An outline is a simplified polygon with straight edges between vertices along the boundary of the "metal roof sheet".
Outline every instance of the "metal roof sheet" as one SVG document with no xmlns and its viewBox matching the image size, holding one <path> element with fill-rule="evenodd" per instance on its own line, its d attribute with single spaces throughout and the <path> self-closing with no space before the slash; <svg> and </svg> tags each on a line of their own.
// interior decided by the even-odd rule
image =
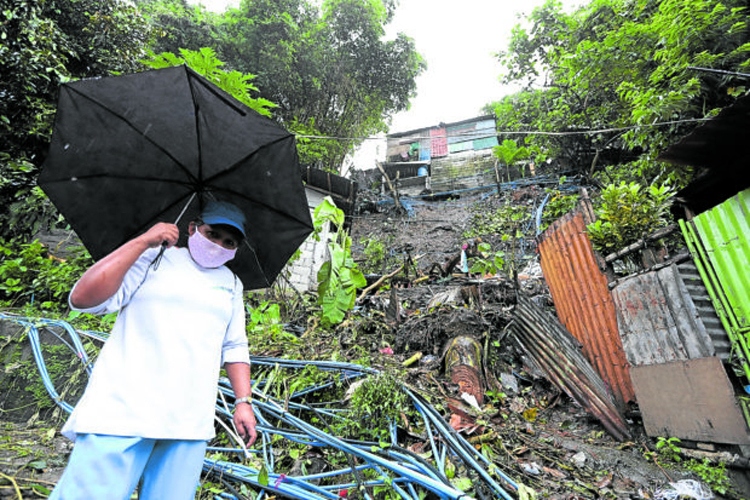
<svg viewBox="0 0 750 500">
<path fill-rule="evenodd" d="M 599 419 L 604 426 L 616 439 L 623 440 L 630 438 L 628 426 L 612 399 L 612 395 L 600 377 L 581 353 L 580 345 L 560 323 L 529 299 L 523 296 L 519 296 L 511 326 L 516 340 L 521 346 L 547 374 L 551 381 L 593 415 Z"/>
<path fill-rule="evenodd" d="M 739 327 L 743 329 L 750 329 L 750 285 L 748 285 L 748 272 L 750 272 L 750 189 L 747 189 L 717 206 L 699 215 L 692 220 L 706 249 L 707 255 L 716 274 Z"/>
<path fill-rule="evenodd" d="M 716 171 L 732 171 L 739 167 L 746 172 L 750 169 L 747 162 L 748 146 L 750 142 L 750 95 L 738 99 L 731 105 L 721 110 L 719 114 L 695 129 L 688 135 L 676 144 L 670 147 L 659 156 L 659 160 L 671 162 L 676 164 L 707 168 Z"/>
<path fill-rule="evenodd" d="M 640 366 L 713 356 L 715 349 L 685 284 L 676 265 L 674 264 L 658 270 L 632 276 L 619 281 L 612 291 L 613 298 L 616 306 L 619 331 L 627 358 L 632 366 Z"/>
<path fill-rule="evenodd" d="M 539 238 L 540 263 L 554 302 L 557 314 L 563 324 L 583 345 L 583 353 L 610 387 L 616 400 L 622 405 L 635 400 L 629 373 L 629 367 L 618 331 L 615 309 L 606 278 L 599 268 L 594 251 L 586 233 L 586 224 L 593 219 L 593 212 L 589 200 L 583 199 L 575 210 L 555 221 Z"/>
<path fill-rule="evenodd" d="M 700 213 L 750 186 L 750 162 L 748 158 L 750 142 L 750 95 L 736 100 L 732 105 L 725 108 L 715 117 L 695 129 L 691 133 L 659 155 L 659 160 L 681 165 L 686 165 L 706 169 L 688 186 L 677 193 L 677 197 L 695 213 Z"/>
</svg>

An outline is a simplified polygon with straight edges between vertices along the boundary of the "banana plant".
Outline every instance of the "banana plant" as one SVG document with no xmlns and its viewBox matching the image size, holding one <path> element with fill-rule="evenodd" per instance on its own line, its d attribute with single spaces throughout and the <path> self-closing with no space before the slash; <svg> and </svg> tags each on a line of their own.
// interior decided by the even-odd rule
<svg viewBox="0 0 750 500">
<path fill-rule="evenodd" d="M 344 212 L 338 208 L 330 197 L 326 197 L 323 201 L 314 211 L 314 218 L 315 237 L 319 242 L 322 234 L 327 234 L 328 254 L 328 260 L 323 263 L 317 275 L 318 285 L 318 303 L 321 307 L 321 327 L 332 327 L 342 322 L 347 312 L 352 309 L 355 303 L 358 289 L 366 286 L 366 279 L 351 255 L 351 238 L 344 228 Z M 331 228 L 330 232 L 326 233 L 325 228 Z"/>
</svg>

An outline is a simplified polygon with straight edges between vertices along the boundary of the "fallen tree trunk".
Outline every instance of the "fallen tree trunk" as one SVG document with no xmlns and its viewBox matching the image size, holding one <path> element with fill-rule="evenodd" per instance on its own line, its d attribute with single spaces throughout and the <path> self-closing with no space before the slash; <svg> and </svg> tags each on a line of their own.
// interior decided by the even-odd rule
<svg viewBox="0 0 750 500">
<path fill-rule="evenodd" d="M 449 343 L 445 353 L 445 370 L 446 374 L 454 384 L 458 385 L 460 394 L 467 394 L 473 397 L 477 404 L 482 405 L 485 391 L 483 379 L 481 375 L 481 358 L 482 348 L 480 343 L 472 337 L 466 336 L 454 337 Z"/>
</svg>

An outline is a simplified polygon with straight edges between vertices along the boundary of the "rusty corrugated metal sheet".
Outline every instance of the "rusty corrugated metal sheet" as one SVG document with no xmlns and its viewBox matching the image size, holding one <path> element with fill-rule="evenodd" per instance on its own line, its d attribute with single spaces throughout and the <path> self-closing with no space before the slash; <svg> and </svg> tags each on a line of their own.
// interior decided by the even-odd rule
<svg viewBox="0 0 750 500">
<path fill-rule="evenodd" d="M 712 341 L 705 328 L 692 299 L 675 264 L 657 270 L 628 277 L 619 281 L 612 291 L 617 313 L 619 332 L 627 358 L 632 367 L 714 356 L 715 352 Z"/>
<path fill-rule="evenodd" d="M 586 224 L 593 220 L 593 211 L 589 200 L 584 198 L 575 210 L 554 222 L 539 238 L 540 263 L 560 321 L 583 344 L 583 352 L 610 388 L 617 402 L 622 405 L 636 400 L 629 374 L 629 367 L 618 331 L 615 309 L 606 278 L 598 266 L 593 249 L 586 233 Z"/>
<path fill-rule="evenodd" d="M 631 438 L 628 425 L 615 404 L 610 393 L 602 380 L 582 354 L 580 344 L 558 321 L 524 296 L 519 296 L 510 327 L 517 341 L 523 349 L 545 372 L 551 381 L 599 420 L 612 436 L 622 441 Z"/>
</svg>

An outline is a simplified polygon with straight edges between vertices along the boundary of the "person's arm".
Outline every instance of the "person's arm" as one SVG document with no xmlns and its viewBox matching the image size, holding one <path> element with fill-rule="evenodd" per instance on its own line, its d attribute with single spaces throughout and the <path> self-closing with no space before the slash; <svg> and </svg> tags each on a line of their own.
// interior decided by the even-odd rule
<svg viewBox="0 0 750 500">
<path fill-rule="evenodd" d="M 177 243 L 179 232 L 177 225 L 166 223 L 157 223 L 146 232 L 139 236 L 127 242 L 97 262 L 84 273 L 71 293 L 70 298 L 71 304 L 77 308 L 86 309 L 100 304 L 116 293 L 121 284 L 127 272 L 146 249 L 157 247 L 164 242 L 170 247 Z"/>
<path fill-rule="evenodd" d="M 252 405 L 251 392 L 250 365 L 243 362 L 234 362 L 230 363 L 225 363 L 225 369 L 236 398 L 248 398 L 247 402 L 240 403 L 235 406 L 233 421 L 240 436 L 245 442 L 247 446 L 251 446 L 257 438 L 256 425 L 256 421 Z"/>
</svg>

